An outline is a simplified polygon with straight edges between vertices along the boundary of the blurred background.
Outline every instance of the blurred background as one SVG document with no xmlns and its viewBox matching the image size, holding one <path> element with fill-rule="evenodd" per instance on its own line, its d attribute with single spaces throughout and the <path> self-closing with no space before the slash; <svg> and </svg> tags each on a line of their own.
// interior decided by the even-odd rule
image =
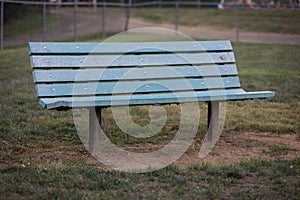
<svg viewBox="0 0 300 200">
<path fill-rule="evenodd" d="M 71 41 L 90 40 L 98 38 L 104 38 L 110 35 L 132 28 L 151 26 L 159 26 L 181 31 L 194 38 L 203 39 L 224 39 L 261 42 L 258 40 L 267 40 L 272 36 L 263 34 L 254 36 L 249 33 L 253 32 L 264 33 L 286 34 L 287 38 L 300 33 L 300 27 L 295 24 L 299 23 L 299 0 L 240 0 L 236 1 L 232 0 L 180 0 L 176 1 L 164 0 L 155 1 L 147 0 L 109 0 L 105 1 L 93 0 L 51 0 L 47 1 L 13 0 L 0 0 L 1 4 L 0 37 L 1 50 L 6 47 L 24 45 L 29 41 Z M 287 42 L 281 43 L 295 43 L 300 38 L 291 39 Z M 269 42 L 274 43 L 279 42 L 278 37 Z"/>
</svg>

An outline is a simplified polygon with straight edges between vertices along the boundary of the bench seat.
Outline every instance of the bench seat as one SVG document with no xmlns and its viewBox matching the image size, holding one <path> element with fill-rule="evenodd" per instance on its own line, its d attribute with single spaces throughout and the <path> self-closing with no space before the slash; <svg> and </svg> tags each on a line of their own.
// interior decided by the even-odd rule
<svg viewBox="0 0 300 200">
<path fill-rule="evenodd" d="M 124 96 L 125 95 L 111 96 L 105 96 L 83 97 L 45 98 L 41 99 L 40 102 L 43 107 L 47 109 L 61 109 L 73 107 L 82 107 L 80 108 L 89 107 L 106 107 L 128 105 L 144 105 L 167 104 L 173 104 L 188 102 L 201 102 L 218 101 L 235 100 L 260 99 L 268 98 L 274 96 L 274 92 L 269 91 L 251 92 L 246 92 L 242 89 L 232 89 L 227 91 L 221 90 L 208 91 L 190 92 L 184 92 L 173 94 L 148 94 Z"/>
</svg>

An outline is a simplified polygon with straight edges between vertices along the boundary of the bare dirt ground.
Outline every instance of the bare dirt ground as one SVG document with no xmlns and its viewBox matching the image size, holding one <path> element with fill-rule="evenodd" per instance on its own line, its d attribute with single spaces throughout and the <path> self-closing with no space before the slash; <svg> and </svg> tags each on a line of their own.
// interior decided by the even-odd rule
<svg viewBox="0 0 300 200">
<path fill-rule="evenodd" d="M 240 32 L 239 35 L 238 41 L 245 42 L 263 43 L 270 44 L 281 44 L 300 45 L 300 35 L 290 34 L 263 33 L 253 32 Z M 195 27 L 183 26 L 179 26 L 179 31 L 193 38 L 202 39 L 214 39 L 219 40 L 221 39 L 235 41 L 237 41 L 236 30 L 217 30 L 210 27 L 197 26 Z M 146 26 L 157 26 L 165 28 L 173 29 L 176 27 L 172 24 L 159 24 L 159 25 L 151 23 L 138 19 L 132 19 L 130 24 L 130 28 L 138 28 Z"/>
<path fill-rule="evenodd" d="M 287 159 L 300 158 L 300 139 L 295 135 L 291 134 L 278 134 L 261 132 L 257 133 L 251 132 L 231 132 L 222 135 L 220 139 L 214 148 L 207 157 L 201 159 L 197 156 L 202 142 L 196 140 L 185 154 L 180 157 L 174 164 L 180 167 L 185 167 L 192 163 L 230 164 L 238 162 L 245 159 L 257 158 L 278 159 L 276 158 Z M 38 146 L 30 145 L 15 148 L 4 155 L 5 160 L 2 162 L 12 165 L 27 165 L 32 163 L 43 166 L 48 164 L 67 165 L 70 160 L 71 163 L 77 160 L 84 160 L 89 163 L 95 164 L 101 168 L 108 169 L 104 165 L 100 164 L 95 158 L 91 156 L 85 148 L 80 144 L 76 146 L 65 146 L 59 139 L 54 141 L 48 141 L 46 146 L 42 148 Z M 50 12 L 58 15 L 60 20 L 51 31 L 47 31 L 46 39 L 57 40 L 61 40 L 67 38 L 71 38 L 74 36 L 73 15 L 72 10 L 54 10 Z M 241 32 L 240 37 L 240 41 L 267 43 L 275 43 L 300 45 L 300 35 L 289 35 L 265 33 L 257 33 Z M 226 30 L 221 32 L 217 30 L 213 30 L 206 27 L 190 27 L 180 26 L 178 30 L 194 38 L 211 39 L 223 39 L 236 40 L 235 31 Z M 84 11 L 78 13 L 78 23 L 77 30 L 79 36 L 101 32 L 101 19 L 99 13 L 88 13 Z M 122 18 L 111 15 L 107 15 L 107 31 L 116 32 L 123 31 L 125 22 Z M 28 41 L 37 41 L 42 40 L 41 34 L 35 34 L 30 36 L 26 35 L 8 39 L 4 42 L 9 45 L 24 44 Z M 137 19 L 131 19 L 129 28 L 149 27 L 157 26 L 167 28 L 174 29 L 174 25 L 170 24 L 162 24 L 158 25 Z M 141 148 L 149 148 L 150 150 L 154 147 L 150 145 Z"/>
<path fill-rule="evenodd" d="M 288 159 L 300 158 L 300 138 L 293 134 L 277 134 L 265 132 L 229 132 L 231 133 L 222 134 L 219 140 L 211 152 L 204 158 L 198 158 L 199 150 L 202 143 L 199 139 L 196 139 L 187 151 L 173 164 L 183 169 L 191 164 L 197 164 L 206 163 L 215 165 L 226 164 L 231 164 L 238 163 L 242 160 L 257 159 L 261 158 L 274 160 L 275 159 Z M 48 143 L 42 147 L 34 145 L 27 145 L 15 147 L 10 151 L 5 151 L 3 157 L 2 163 L 12 166 L 18 166 L 35 165 L 41 167 L 46 167 L 50 164 L 59 166 L 72 165 L 72 163 L 82 162 L 92 164 L 102 169 L 109 170 L 110 168 L 104 165 L 93 157 L 84 147 L 82 144 L 75 145 L 66 145 L 60 138 L 54 138 L 46 142 Z M 130 149 L 130 151 L 137 152 L 153 151 L 153 149 L 157 149 L 158 145 L 146 144 L 142 145 L 134 146 L 125 149 Z"/>
<path fill-rule="evenodd" d="M 209 154 L 208 156 L 201 160 L 198 156 L 201 141 L 196 141 L 192 147 L 175 163 L 177 166 L 184 167 L 191 163 L 199 163 L 222 164 L 228 164 L 237 163 L 241 161 L 254 158 L 277 159 L 287 159 L 300 158 L 300 139 L 296 135 L 284 134 L 276 134 L 261 132 L 257 133 L 253 132 L 232 132 L 227 134 L 221 135 L 220 139 L 214 148 Z"/>
</svg>

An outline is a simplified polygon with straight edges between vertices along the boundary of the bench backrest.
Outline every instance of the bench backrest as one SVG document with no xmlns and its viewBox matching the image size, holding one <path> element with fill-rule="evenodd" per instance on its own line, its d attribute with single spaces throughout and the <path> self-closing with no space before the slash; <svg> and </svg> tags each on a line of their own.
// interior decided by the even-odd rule
<svg viewBox="0 0 300 200">
<path fill-rule="evenodd" d="M 66 98 L 74 96 L 79 97 L 97 96 L 105 98 L 106 96 L 117 95 L 161 94 L 168 93 L 192 91 L 200 91 L 222 89 L 229 90 L 235 88 L 240 88 L 240 83 L 231 44 L 229 41 L 178 41 L 176 42 L 118 42 L 112 43 L 84 42 L 86 43 L 70 42 L 65 43 L 57 42 L 33 42 L 29 43 L 29 49 L 33 71 L 33 75 L 36 86 L 37 96 L 42 99 L 62 98 Z"/>
</svg>

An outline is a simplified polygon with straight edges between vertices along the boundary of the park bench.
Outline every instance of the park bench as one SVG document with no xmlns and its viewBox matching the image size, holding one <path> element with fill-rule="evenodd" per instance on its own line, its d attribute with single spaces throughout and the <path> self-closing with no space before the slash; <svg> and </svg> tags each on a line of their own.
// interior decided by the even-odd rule
<svg viewBox="0 0 300 200">
<path fill-rule="evenodd" d="M 133 105 L 154 105 L 175 104 L 187 102 L 208 102 L 208 134 L 212 135 L 218 130 L 219 104 L 223 101 L 235 100 L 260 99 L 272 97 L 276 94 L 270 91 L 247 92 L 241 88 L 238 73 L 232 46 L 230 41 L 174 41 L 172 42 L 105 42 L 101 43 L 95 42 L 29 42 L 29 49 L 34 81 L 36 88 L 37 96 L 40 100 L 40 104 L 47 109 L 65 110 L 75 108 L 88 108 L 90 112 L 89 118 L 90 128 L 90 146 L 94 146 L 95 140 L 96 125 L 101 119 L 101 109 L 113 106 Z"/>
</svg>

